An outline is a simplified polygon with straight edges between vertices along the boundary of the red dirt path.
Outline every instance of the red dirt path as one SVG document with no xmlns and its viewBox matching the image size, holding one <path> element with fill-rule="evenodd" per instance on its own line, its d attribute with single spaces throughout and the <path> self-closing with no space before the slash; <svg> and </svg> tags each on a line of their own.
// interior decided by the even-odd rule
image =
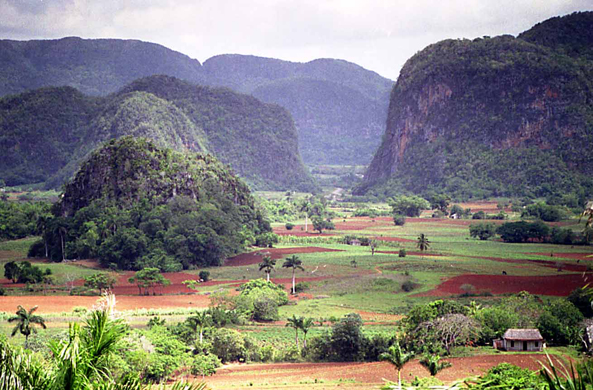
<svg viewBox="0 0 593 390">
<path fill-rule="evenodd" d="M 307 388 L 306 383 L 311 383 L 316 380 L 325 382 L 328 388 L 350 388 L 349 386 L 360 388 L 360 384 L 367 384 L 369 389 L 383 383 L 382 378 L 395 381 L 397 377 L 393 366 L 386 362 L 374 362 L 372 363 L 289 363 L 267 364 L 237 364 L 225 366 L 217 370 L 216 375 L 204 379 L 212 390 L 249 386 L 252 382 L 252 388 L 301 388 Z M 437 378 L 447 383 L 464 378 L 481 374 L 490 368 L 504 362 L 533 370 L 541 369 L 539 362 L 546 362 L 546 355 L 536 354 L 526 354 L 504 355 L 494 355 L 444 359 L 452 363 L 452 367 L 443 370 L 437 374 Z M 417 360 L 413 360 L 405 366 L 402 372 L 402 379 L 412 380 L 414 376 L 423 377 L 429 376 L 427 370 L 420 365 Z M 340 382 L 334 385 L 327 382 L 341 380 L 353 380 L 357 383 Z M 297 387 L 286 387 L 287 383 L 293 383 Z"/>
<path fill-rule="evenodd" d="M 318 247 L 296 247 L 294 248 L 271 248 L 254 252 L 246 253 L 230 258 L 225 261 L 224 266 L 241 266 L 257 264 L 261 262 L 264 254 L 269 254 L 272 259 L 279 259 L 292 254 L 326 252 L 333 252 L 342 251 L 342 250 L 322 248 Z"/>
<path fill-rule="evenodd" d="M 558 296 L 568 296 L 571 291 L 588 283 L 588 281 L 593 281 L 593 275 L 589 274 L 575 274 L 548 276 L 521 276 L 499 275 L 485 275 L 465 274 L 450 278 L 439 285 L 434 290 L 417 295 L 419 296 L 446 296 L 462 294 L 464 292 L 459 287 L 464 284 L 470 284 L 474 286 L 478 292 L 490 292 L 494 294 L 517 293 L 523 291 L 527 291 L 532 294 Z"/>
</svg>

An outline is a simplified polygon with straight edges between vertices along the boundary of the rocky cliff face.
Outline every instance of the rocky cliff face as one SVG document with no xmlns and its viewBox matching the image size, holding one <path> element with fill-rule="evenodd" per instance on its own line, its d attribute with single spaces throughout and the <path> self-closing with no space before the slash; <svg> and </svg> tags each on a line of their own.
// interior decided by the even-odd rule
<svg viewBox="0 0 593 390">
<path fill-rule="evenodd" d="M 385 135 L 365 177 L 365 182 L 358 192 L 362 193 L 372 186 L 392 179 L 408 190 L 421 191 L 450 187 L 459 174 L 475 176 L 490 172 L 490 187 L 506 179 L 493 171 L 493 162 L 512 152 L 517 160 L 525 160 L 529 154 L 558 159 L 562 164 L 554 169 L 584 174 L 593 172 L 593 159 L 589 152 L 593 146 L 593 85 L 582 59 L 576 60 L 544 46 L 530 43 L 510 36 L 472 40 L 448 40 L 429 46 L 406 63 L 392 92 Z M 524 185 L 537 187 L 538 183 L 527 180 Z M 462 162 L 472 166 L 455 166 L 452 161 Z M 413 177 L 416 173 L 423 177 Z"/>
</svg>

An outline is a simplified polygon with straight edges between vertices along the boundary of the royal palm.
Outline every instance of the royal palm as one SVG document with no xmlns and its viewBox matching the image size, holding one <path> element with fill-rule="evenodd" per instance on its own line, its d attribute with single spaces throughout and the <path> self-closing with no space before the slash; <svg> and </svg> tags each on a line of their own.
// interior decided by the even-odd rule
<svg viewBox="0 0 593 390">
<path fill-rule="evenodd" d="M 25 336 L 25 348 L 29 347 L 28 346 L 28 338 L 32 332 L 37 334 L 37 329 L 33 326 L 38 325 L 45 329 L 46 327 L 44 320 L 41 316 L 36 315 L 32 314 L 37 310 L 38 306 L 34 306 L 33 308 L 28 311 L 26 309 L 19 305 L 15 316 L 8 319 L 9 322 L 17 322 L 16 326 L 12 330 L 11 336 L 15 336 L 18 331 Z"/>
<path fill-rule="evenodd" d="M 295 275 L 296 269 L 300 269 L 300 270 L 304 271 L 304 268 L 302 266 L 302 261 L 295 255 L 292 256 L 287 258 L 286 257 L 285 261 L 282 266 L 284 268 L 292 268 L 292 295 L 296 294 L 295 285 Z"/>
</svg>

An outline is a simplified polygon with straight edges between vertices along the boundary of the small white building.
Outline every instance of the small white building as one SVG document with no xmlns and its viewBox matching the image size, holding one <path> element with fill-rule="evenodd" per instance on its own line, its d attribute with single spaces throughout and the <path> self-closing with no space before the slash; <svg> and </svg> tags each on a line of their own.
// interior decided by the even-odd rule
<svg viewBox="0 0 593 390">
<path fill-rule="evenodd" d="M 541 351 L 543 347 L 543 338 L 538 329 L 508 329 L 503 336 L 502 340 L 494 340 L 494 347 L 508 351 Z"/>
</svg>

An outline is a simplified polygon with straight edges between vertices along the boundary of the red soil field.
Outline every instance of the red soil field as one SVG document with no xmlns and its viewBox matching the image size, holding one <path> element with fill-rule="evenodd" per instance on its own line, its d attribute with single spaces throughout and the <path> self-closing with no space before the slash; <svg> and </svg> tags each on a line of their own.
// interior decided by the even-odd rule
<svg viewBox="0 0 593 390">
<path fill-rule="evenodd" d="M 593 281 L 593 275 L 574 274 L 549 276 L 521 276 L 499 275 L 483 275 L 465 274 L 450 278 L 439 285 L 433 290 L 426 293 L 418 294 L 418 296 L 444 296 L 457 295 L 463 293 L 459 286 L 466 284 L 470 284 L 474 286 L 478 292 L 490 292 L 494 294 L 517 293 L 523 291 L 527 291 L 532 294 L 556 296 L 567 296 L 576 288 L 584 286 L 589 280 Z"/>
<path fill-rule="evenodd" d="M 87 297 L 81 296 L 4 296 L 0 298 L 0 310 L 11 313 L 16 311 L 18 304 L 28 308 L 39 305 L 38 313 L 70 312 L 74 307 L 82 307 L 91 308 L 99 298 L 98 296 Z M 152 296 L 125 296 L 121 295 L 116 297 L 116 309 L 121 311 L 125 310 L 146 309 L 161 309 L 185 307 L 200 308 L 204 308 L 208 307 L 210 300 L 208 296 L 202 295 L 174 295 Z"/>
<path fill-rule="evenodd" d="M 273 259 L 280 259 L 292 254 L 324 252 L 336 252 L 342 250 L 331 249 L 316 247 L 296 247 L 294 248 L 271 248 L 254 252 L 246 253 L 233 257 L 229 258 L 225 261 L 224 266 L 241 266 L 257 264 L 261 262 L 264 255 L 269 255 Z"/>
<path fill-rule="evenodd" d="M 341 388 L 360 388 L 361 384 L 367 384 L 370 389 L 383 383 L 383 379 L 397 381 L 397 374 L 392 365 L 386 362 L 373 362 L 371 363 L 289 363 L 267 364 L 238 364 L 228 365 L 218 369 L 214 376 L 205 378 L 206 383 L 214 390 L 247 385 L 252 382 L 254 388 L 304 388 L 308 386 L 302 382 L 312 383 L 316 380 L 326 382 L 344 380 L 353 380 L 357 383 L 343 382 L 335 385 Z M 437 378 L 447 383 L 472 376 L 480 375 L 492 367 L 504 362 L 533 370 L 538 370 L 542 367 L 539 362 L 547 362 L 545 355 L 539 354 L 526 354 L 504 355 L 493 355 L 443 359 L 452 363 L 452 367 L 443 370 L 437 374 Z M 418 363 L 417 359 L 406 364 L 402 372 L 402 379 L 411 380 L 414 376 L 423 377 L 429 376 L 428 371 Z M 285 386 L 291 383 L 301 386 L 293 387 Z M 328 383 L 328 388 L 335 387 Z M 553 361 L 559 361 L 554 356 Z"/>
</svg>

